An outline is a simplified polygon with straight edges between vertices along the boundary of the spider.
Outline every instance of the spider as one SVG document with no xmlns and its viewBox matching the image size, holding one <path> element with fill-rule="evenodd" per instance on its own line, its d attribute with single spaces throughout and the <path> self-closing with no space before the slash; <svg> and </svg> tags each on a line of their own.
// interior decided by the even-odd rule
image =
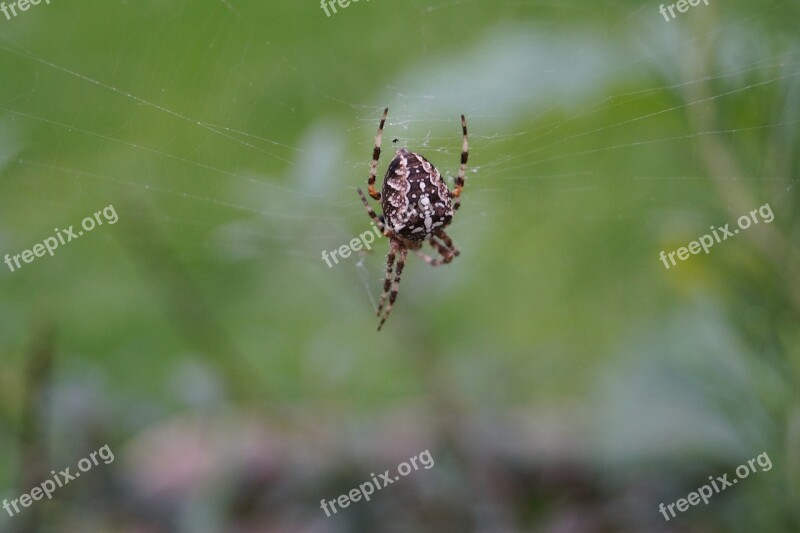
<svg viewBox="0 0 800 533">
<path fill-rule="evenodd" d="M 389 108 L 385 108 L 377 131 L 368 181 L 368 191 L 370 196 L 381 203 L 383 214 L 378 216 L 359 187 L 358 192 L 369 215 L 390 242 L 383 292 L 380 298 L 377 314 L 380 319 L 378 330 L 382 328 L 390 313 L 397 296 L 401 276 L 409 250 L 413 250 L 417 256 L 433 267 L 449 263 L 460 253 L 444 230 L 451 222 L 455 211 L 459 209 L 468 158 L 468 138 L 465 116 L 461 115 L 463 138 L 460 167 L 455 182 L 455 187 L 451 192 L 436 168 L 423 156 L 403 148 L 398 149 L 387 170 L 381 192 L 376 191 L 375 184 L 383 130 Z M 424 241 L 428 241 L 441 258 L 433 258 L 421 251 Z"/>
</svg>

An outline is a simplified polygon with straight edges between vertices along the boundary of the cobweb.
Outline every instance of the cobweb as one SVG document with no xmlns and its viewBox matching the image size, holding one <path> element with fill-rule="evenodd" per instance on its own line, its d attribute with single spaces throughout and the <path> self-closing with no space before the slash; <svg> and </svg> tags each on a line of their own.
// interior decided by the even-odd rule
<svg viewBox="0 0 800 533">
<path fill-rule="evenodd" d="M 7 68 L 21 69 L 29 81 L 26 90 L 2 94 L 0 131 L 4 139 L 0 167 L 11 190 L 32 174 L 47 171 L 74 185 L 77 199 L 97 186 L 112 185 L 157 202 L 161 209 L 144 215 L 175 229 L 177 249 L 210 251 L 230 262 L 279 254 L 329 272 L 319 253 L 337 248 L 367 229 L 369 221 L 355 192 L 365 185 L 378 117 L 384 105 L 390 108 L 378 178 L 398 146 L 424 153 L 452 183 L 460 151 L 459 115 L 464 112 L 469 123 L 471 155 L 462 209 L 453 226 L 460 248 L 468 250 L 491 238 L 488 220 L 517 205 L 509 192 L 531 194 L 531 209 L 550 213 L 565 206 L 539 206 L 534 197 L 543 182 L 569 206 L 569 197 L 591 195 L 612 184 L 596 161 L 618 153 L 633 162 L 615 174 L 613 183 L 630 187 L 637 181 L 709 180 L 708 175 L 663 175 L 656 164 L 643 163 L 659 150 L 677 157 L 697 157 L 692 143 L 704 137 L 718 137 L 734 146 L 758 135 L 781 135 L 796 140 L 800 57 L 795 42 L 771 42 L 765 34 L 777 13 L 790 7 L 790 2 L 775 2 L 750 15 L 703 6 L 675 21 L 665 22 L 652 4 L 611 8 L 596 24 L 580 2 L 565 2 L 556 7 L 524 0 L 499 8 L 496 19 L 478 33 L 460 32 L 448 49 L 435 48 L 444 19 L 456 26 L 478 2 L 463 0 L 432 0 L 410 2 L 414 23 L 406 25 L 403 38 L 414 42 L 413 61 L 386 61 L 371 79 L 360 79 L 375 93 L 367 99 L 356 100 L 350 91 L 334 91 L 323 79 L 307 78 L 291 62 L 299 56 L 302 33 L 266 36 L 251 21 L 257 8 L 235 0 L 222 0 L 203 20 L 221 24 L 220 30 L 201 34 L 191 45 L 214 50 L 229 61 L 229 70 L 218 74 L 230 82 L 213 81 L 216 91 L 181 101 L 171 91 L 178 78 L 134 84 L 118 81 L 131 55 L 121 42 L 114 71 L 97 68 L 90 57 L 58 53 L 6 25 L 0 27 L 0 56 Z M 313 117 L 269 138 L 251 127 L 249 109 L 284 111 L 289 99 L 278 93 L 285 78 L 302 78 Z M 368 253 L 357 254 L 336 268 L 336 280 L 363 291 L 364 301 L 375 305 L 375 293 L 381 286 L 385 241 Z M 717 177 L 721 179 L 781 183 L 783 195 L 793 191 L 797 177 L 754 168 L 752 173 Z M 762 97 L 773 102 L 764 113 L 731 114 L 704 130 L 704 117 Z M 92 99 L 120 106 L 123 125 L 104 122 Z M 86 95 L 82 101 L 62 102 L 42 86 L 60 84 Z M 270 63 L 257 74 L 248 69 L 259 51 L 269 55 Z M 14 141 L 12 130 L 45 132 L 46 138 Z M 153 30 L 153 46 L 172 45 L 167 36 Z M 164 8 L 168 19 L 188 12 L 190 7 Z M 337 18 L 375 6 L 353 4 Z M 192 150 L 182 142 L 183 135 L 204 141 Z M 161 135 L 149 136 L 144 124 L 160 124 Z M 348 57 L 340 57 L 342 76 L 349 76 Z M 74 143 L 86 147 L 79 156 L 66 151 Z M 318 6 L 311 6 L 302 16 L 319 18 Z M 536 216 L 518 212 L 520 224 L 528 224 Z M 147 78 L 147 65 L 130 65 Z M 35 195 L 20 200 L 32 209 Z M 238 39 L 225 38 L 226 31 L 241 33 Z M 539 12 L 548 12 L 548 23 L 538 19 Z M 135 163 L 120 166 L 116 157 Z"/>
</svg>

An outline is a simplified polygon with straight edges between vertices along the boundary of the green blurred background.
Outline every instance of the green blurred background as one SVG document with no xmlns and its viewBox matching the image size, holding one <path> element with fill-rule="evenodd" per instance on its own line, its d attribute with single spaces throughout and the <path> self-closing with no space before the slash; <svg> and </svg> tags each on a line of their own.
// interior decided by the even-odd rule
<svg viewBox="0 0 800 533">
<path fill-rule="evenodd" d="M 15 517 L 0 511 L 0 531 L 401 532 L 800 531 L 800 261 L 799 246 L 800 2 L 710 1 L 666 22 L 654 2 L 490 2 L 486 0 L 362 0 L 328 17 L 315 1 L 50 1 L 0 21 L 0 256 L 17 254 L 111 204 L 119 217 L 15 272 L 0 264 L 0 497 L 12 499 L 107 443 L 116 456 Z M 379 334 L 374 313 L 385 266 L 386 239 L 330 269 L 320 257 L 370 228 L 355 188 L 365 186 L 377 122 L 384 106 L 390 106 L 379 180 L 397 146 L 421 152 L 452 182 L 460 156 L 459 114 L 467 115 L 471 152 L 463 203 L 449 231 L 462 254 L 453 263 L 436 269 L 410 257 L 393 314 Z M 318 505 L 329 500 L 428 448 L 437 463 L 328 518 Z M 768 202 L 776 217 L 667 270 L 658 258 Z M 764 452 L 774 465 L 667 522 L 657 510 Z"/>
</svg>

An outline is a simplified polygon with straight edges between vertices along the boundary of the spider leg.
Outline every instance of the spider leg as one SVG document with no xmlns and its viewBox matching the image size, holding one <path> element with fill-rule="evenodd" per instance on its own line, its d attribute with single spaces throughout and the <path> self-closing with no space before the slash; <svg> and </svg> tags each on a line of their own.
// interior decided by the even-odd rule
<svg viewBox="0 0 800 533">
<path fill-rule="evenodd" d="M 455 255 L 454 250 L 441 243 L 436 237 L 432 235 L 429 241 L 431 245 L 442 257 L 442 263 L 450 263 Z"/>
<path fill-rule="evenodd" d="M 384 109 L 383 113 L 376 136 L 368 183 L 368 192 L 373 199 L 380 201 L 381 199 L 381 194 L 375 188 L 375 183 L 378 163 L 381 152 L 381 142 L 384 125 L 388 112 L 388 107 Z"/>
<path fill-rule="evenodd" d="M 382 217 L 379 217 L 369 204 L 362 190 L 358 188 L 358 192 L 365 207 L 369 215 L 381 231 L 385 233 L 385 229 L 384 224 Z"/>
<path fill-rule="evenodd" d="M 453 242 L 449 236 L 448 236 L 444 230 L 440 230 L 436 235 L 436 237 L 440 238 L 444 243 L 446 247 L 450 250 L 454 256 L 460 255 L 460 251 L 454 246 Z"/>
<path fill-rule="evenodd" d="M 402 272 L 404 267 L 408 252 L 407 248 L 404 246 L 399 249 L 399 256 L 397 263 L 395 275 L 388 301 L 384 314 L 379 324 L 378 331 L 379 331 L 387 319 L 391 311 L 397 295 Z"/>
<path fill-rule="evenodd" d="M 420 250 L 415 250 L 415 254 L 421 259 L 431 266 L 439 266 L 445 263 L 442 259 L 436 259 L 429 256 Z"/>
<path fill-rule="evenodd" d="M 379 302 L 379 306 L 376 315 L 380 316 L 385 302 L 390 290 L 392 277 L 392 270 L 396 255 L 396 247 L 393 241 L 392 243 L 387 258 L 387 263 L 385 276 L 384 287 Z"/>
<path fill-rule="evenodd" d="M 458 174 L 455 180 L 455 189 L 450 193 L 450 197 L 455 199 L 453 207 L 454 210 L 458 210 L 460 206 L 460 198 L 465 182 L 465 175 L 468 158 L 468 138 L 466 122 L 464 115 L 462 113 L 461 118 L 463 137 L 460 168 Z"/>
</svg>

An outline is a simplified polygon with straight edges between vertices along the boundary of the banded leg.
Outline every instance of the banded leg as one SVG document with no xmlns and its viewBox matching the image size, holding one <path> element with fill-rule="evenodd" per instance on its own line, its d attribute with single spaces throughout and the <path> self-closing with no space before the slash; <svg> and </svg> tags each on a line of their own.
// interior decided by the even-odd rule
<svg viewBox="0 0 800 533">
<path fill-rule="evenodd" d="M 384 224 L 381 218 L 376 213 L 373 209 L 369 204 L 362 190 L 359 187 L 357 190 L 366 209 L 373 222 L 377 225 L 381 232 L 385 234 L 385 229 Z"/>
<path fill-rule="evenodd" d="M 446 245 L 439 242 L 435 236 L 431 236 L 430 241 L 431 246 L 441 255 L 444 263 L 450 263 L 455 256 L 454 251 L 446 246 Z"/>
<path fill-rule="evenodd" d="M 385 302 L 391 286 L 393 266 L 396 255 L 396 249 L 394 245 L 392 245 L 388 254 L 384 285 L 383 291 L 379 301 L 379 306 L 376 315 L 380 316 Z"/>
<path fill-rule="evenodd" d="M 460 255 L 460 251 L 454 246 L 453 242 L 449 236 L 448 236 L 444 230 L 440 230 L 436 236 L 441 239 L 444 243 L 452 252 L 454 256 Z"/>
<path fill-rule="evenodd" d="M 431 266 L 440 266 L 445 262 L 441 259 L 435 259 L 429 256 L 420 250 L 415 250 L 415 254 L 421 259 Z"/>
<path fill-rule="evenodd" d="M 379 331 L 387 319 L 391 311 L 397 296 L 399 284 L 401 279 L 401 275 L 404 267 L 408 252 L 407 248 L 404 247 L 400 249 L 397 264 L 394 281 L 392 287 L 384 314 L 378 326 L 378 331 Z"/>
<path fill-rule="evenodd" d="M 381 152 L 381 145 L 383 129 L 388 113 L 388 107 L 384 109 L 384 110 L 376 136 L 368 183 L 368 192 L 373 199 L 380 201 L 381 199 L 381 194 L 375 188 L 375 183 L 378 163 Z"/>
<path fill-rule="evenodd" d="M 461 118 L 463 136 L 461 157 L 461 161 L 459 171 L 455 181 L 455 189 L 450 193 L 450 197 L 456 199 L 453 206 L 454 210 L 458 210 L 460 206 L 460 198 L 465 182 L 465 175 L 468 158 L 468 138 L 466 122 L 464 115 L 462 113 Z"/>
</svg>

